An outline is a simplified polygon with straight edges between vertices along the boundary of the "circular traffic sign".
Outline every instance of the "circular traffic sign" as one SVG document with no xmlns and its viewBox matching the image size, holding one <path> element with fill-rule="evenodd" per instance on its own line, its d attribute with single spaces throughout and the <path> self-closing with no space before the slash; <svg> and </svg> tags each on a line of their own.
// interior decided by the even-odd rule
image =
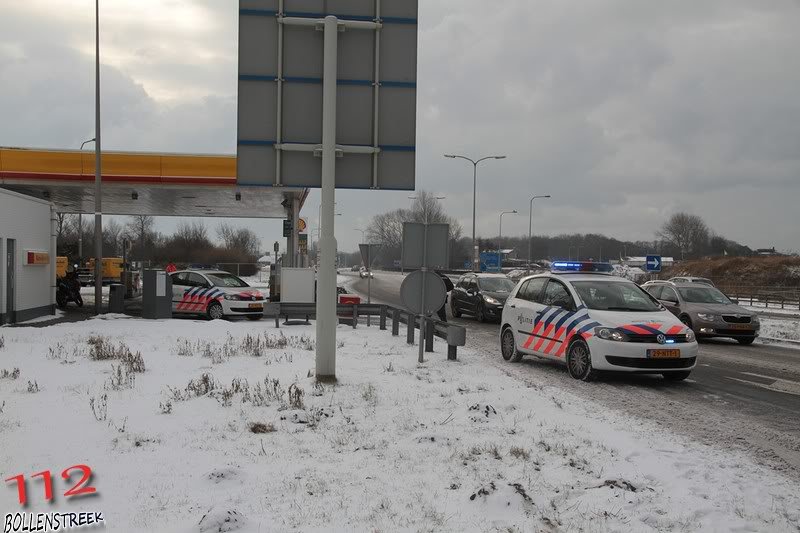
<svg viewBox="0 0 800 533">
<path fill-rule="evenodd" d="M 405 277 L 401 285 L 400 292 L 401 300 L 408 310 L 416 314 L 430 314 L 439 310 L 445 304 L 447 291 L 444 283 L 440 276 L 433 272 L 414 271 Z M 424 311 L 422 305 L 423 301 L 423 278 L 424 280 Z"/>
</svg>

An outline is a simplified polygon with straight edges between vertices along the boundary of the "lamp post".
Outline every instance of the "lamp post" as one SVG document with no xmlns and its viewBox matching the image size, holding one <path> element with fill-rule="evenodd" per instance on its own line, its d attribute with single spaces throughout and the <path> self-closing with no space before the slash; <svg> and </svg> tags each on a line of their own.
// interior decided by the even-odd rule
<svg viewBox="0 0 800 533">
<path fill-rule="evenodd" d="M 513 210 L 511 211 L 505 211 L 501 212 L 499 218 L 500 222 L 499 227 L 499 239 L 497 240 L 501 241 L 502 237 L 502 218 L 504 214 L 517 214 L 518 212 L 517 210 Z M 502 246 L 501 242 L 498 246 Z"/>
<path fill-rule="evenodd" d="M 473 200 L 472 235 L 473 261 L 473 271 L 476 271 L 479 261 L 476 252 L 476 196 L 477 168 L 478 164 L 483 161 L 489 159 L 504 159 L 508 156 L 503 155 L 495 156 L 488 156 L 475 160 L 472 159 L 465 156 L 453 154 L 444 154 L 444 157 L 454 159 L 463 159 L 473 164 Z"/>
<path fill-rule="evenodd" d="M 80 263 L 83 257 L 83 243 L 82 212 L 79 211 L 78 216 L 78 259 Z M 84 145 L 95 141 L 95 138 L 93 138 L 82 142 L 80 149 L 82 152 Z M 81 174 L 83 174 L 83 166 L 81 163 Z M 79 208 L 82 210 L 82 206 Z M 81 157 L 82 160 L 82 154 Z"/>
<path fill-rule="evenodd" d="M 99 0 L 96 0 L 96 30 L 95 93 L 95 186 L 94 190 L 95 202 L 95 269 L 95 314 L 100 314 L 102 309 L 102 261 L 103 251 L 102 236 L 101 167 L 101 131 L 100 108 L 100 70 L 99 47 Z"/>
<path fill-rule="evenodd" d="M 359 228 L 353 228 L 354 230 L 359 231 L 362 233 L 362 242 L 365 243 L 366 243 L 366 238 L 365 236 L 366 230 Z"/>
<path fill-rule="evenodd" d="M 528 247 L 528 265 L 527 272 L 531 271 L 530 270 L 530 266 L 532 261 L 532 211 L 533 201 L 538 198 L 550 198 L 550 195 L 540 195 L 531 197 L 529 204 L 529 224 Z"/>
</svg>

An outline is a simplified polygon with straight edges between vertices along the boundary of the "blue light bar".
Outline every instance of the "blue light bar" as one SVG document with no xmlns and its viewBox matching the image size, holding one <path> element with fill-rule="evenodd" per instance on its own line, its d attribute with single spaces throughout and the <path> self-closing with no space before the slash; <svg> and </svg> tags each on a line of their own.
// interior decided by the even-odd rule
<svg viewBox="0 0 800 533">
<path fill-rule="evenodd" d="M 586 261 L 559 261 L 551 263 L 551 272 L 578 272 L 601 273 L 608 273 L 613 272 L 613 268 L 611 264 L 605 263 Z"/>
</svg>

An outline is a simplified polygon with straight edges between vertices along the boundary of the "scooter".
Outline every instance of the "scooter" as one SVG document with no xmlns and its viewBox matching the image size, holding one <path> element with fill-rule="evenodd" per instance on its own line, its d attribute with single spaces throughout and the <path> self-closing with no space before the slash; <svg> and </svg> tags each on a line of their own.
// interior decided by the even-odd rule
<svg viewBox="0 0 800 533">
<path fill-rule="evenodd" d="M 64 277 L 59 279 L 57 283 L 56 302 L 59 308 L 64 309 L 70 301 L 75 302 L 79 308 L 83 306 L 83 301 L 80 293 L 81 285 L 76 272 L 68 272 Z"/>
</svg>

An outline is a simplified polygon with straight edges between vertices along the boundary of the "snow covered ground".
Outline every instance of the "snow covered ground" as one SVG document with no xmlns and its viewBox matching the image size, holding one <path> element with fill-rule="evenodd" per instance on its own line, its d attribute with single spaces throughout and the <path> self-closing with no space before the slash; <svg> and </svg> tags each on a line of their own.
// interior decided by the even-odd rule
<svg viewBox="0 0 800 533">
<path fill-rule="evenodd" d="M 589 403 L 553 387 L 527 383 L 482 362 L 485 356 L 463 348 L 456 363 L 446 362 L 441 343 L 424 364 L 416 364 L 416 349 L 376 328 L 338 328 L 338 385 L 317 385 L 314 380 L 313 326 L 274 328 L 266 323 L 181 320 L 148 321 L 113 315 L 40 329 L 0 329 L 0 469 L 5 477 L 51 469 L 55 477 L 55 504 L 45 504 L 40 480 L 28 481 L 29 512 L 103 511 L 108 531 L 488 531 L 797 531 L 800 526 L 800 486 L 738 454 L 686 441 L 650 423 L 611 412 L 599 412 Z M 97 496 L 64 499 L 59 471 L 76 463 L 91 466 Z M 0 510 L 21 511 L 13 484 L 0 493 Z"/>
<path fill-rule="evenodd" d="M 770 340 L 787 341 L 800 343 L 800 320 L 764 318 L 760 318 L 761 328 L 760 334 L 762 338 Z"/>
</svg>

